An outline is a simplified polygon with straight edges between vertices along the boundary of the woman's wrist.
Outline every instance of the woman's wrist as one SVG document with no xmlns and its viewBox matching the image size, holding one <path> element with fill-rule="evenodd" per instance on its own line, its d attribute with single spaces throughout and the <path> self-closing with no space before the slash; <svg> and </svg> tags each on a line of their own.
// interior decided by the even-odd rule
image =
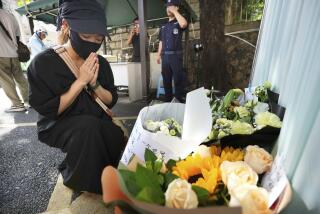
<svg viewBox="0 0 320 214">
<path fill-rule="evenodd" d="M 95 91 L 100 85 L 99 81 L 95 81 L 97 82 L 93 85 L 90 84 L 90 89 L 93 91 Z"/>
<path fill-rule="evenodd" d="M 74 83 L 79 86 L 83 88 L 85 88 L 87 84 L 86 82 L 82 81 L 79 79 L 77 79 Z"/>
</svg>

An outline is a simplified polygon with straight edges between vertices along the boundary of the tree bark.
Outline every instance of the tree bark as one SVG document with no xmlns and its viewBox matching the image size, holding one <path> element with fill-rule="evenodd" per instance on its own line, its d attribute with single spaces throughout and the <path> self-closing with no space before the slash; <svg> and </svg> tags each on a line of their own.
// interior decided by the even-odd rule
<svg viewBox="0 0 320 214">
<path fill-rule="evenodd" d="M 201 33 L 200 31 L 201 40 L 203 44 L 204 48 L 202 55 L 202 71 L 205 88 L 211 88 L 212 86 L 217 90 L 225 91 L 229 89 L 229 83 L 226 68 L 225 40 L 224 32 L 225 24 L 225 0 L 200 0 L 200 8 L 201 12 L 200 17 Z"/>
</svg>

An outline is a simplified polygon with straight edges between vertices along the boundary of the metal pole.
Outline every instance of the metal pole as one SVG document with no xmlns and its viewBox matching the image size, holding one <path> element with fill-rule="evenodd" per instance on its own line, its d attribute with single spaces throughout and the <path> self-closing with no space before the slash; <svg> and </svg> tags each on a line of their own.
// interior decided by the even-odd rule
<svg viewBox="0 0 320 214">
<path fill-rule="evenodd" d="M 106 55 L 107 53 L 106 41 L 106 37 L 103 41 L 103 54 Z"/>
<path fill-rule="evenodd" d="M 147 27 L 146 16 L 147 0 L 138 0 L 138 10 L 140 29 L 140 46 L 141 66 L 141 71 L 142 91 L 144 98 L 147 98 L 149 91 L 149 83 L 148 79 L 150 71 L 149 63 L 149 57 L 147 45 Z"/>
<path fill-rule="evenodd" d="M 28 18 L 30 30 L 32 36 L 34 33 L 34 25 L 33 18 L 31 17 Z"/>
</svg>

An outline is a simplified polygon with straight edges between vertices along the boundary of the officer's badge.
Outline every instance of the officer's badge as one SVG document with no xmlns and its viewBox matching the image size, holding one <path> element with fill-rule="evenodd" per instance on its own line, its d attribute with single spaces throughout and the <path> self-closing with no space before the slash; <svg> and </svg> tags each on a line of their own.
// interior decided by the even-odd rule
<svg viewBox="0 0 320 214">
<path fill-rule="evenodd" d="M 177 35 L 179 32 L 177 28 L 174 28 L 173 30 L 173 34 Z"/>
</svg>

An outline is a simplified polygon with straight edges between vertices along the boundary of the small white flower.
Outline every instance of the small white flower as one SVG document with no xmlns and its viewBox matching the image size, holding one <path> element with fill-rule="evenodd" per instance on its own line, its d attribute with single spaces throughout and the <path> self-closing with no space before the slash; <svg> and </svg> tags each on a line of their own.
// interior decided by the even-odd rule
<svg viewBox="0 0 320 214">
<path fill-rule="evenodd" d="M 164 125 L 160 127 L 160 132 L 167 135 L 170 135 L 170 132 L 168 127 Z"/>
<path fill-rule="evenodd" d="M 173 208 L 188 209 L 197 208 L 198 206 L 198 199 L 196 194 L 192 189 L 192 185 L 185 180 L 178 178 L 171 182 L 168 187 L 167 191 L 165 193 L 165 197 L 166 201 L 165 205 L 168 207 Z"/>
<path fill-rule="evenodd" d="M 154 132 L 158 130 L 159 128 L 158 123 L 156 122 L 150 121 L 152 120 L 146 120 L 144 124 L 146 129 L 149 131 Z"/>
</svg>

